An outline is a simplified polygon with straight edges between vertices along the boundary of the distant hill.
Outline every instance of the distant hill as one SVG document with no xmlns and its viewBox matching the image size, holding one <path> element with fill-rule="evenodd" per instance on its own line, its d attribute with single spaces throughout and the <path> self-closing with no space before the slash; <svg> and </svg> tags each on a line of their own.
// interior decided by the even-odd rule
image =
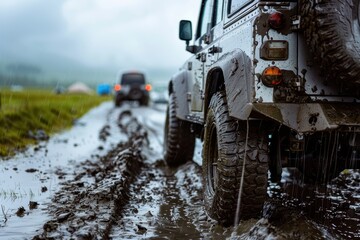
<svg viewBox="0 0 360 240">
<path fill-rule="evenodd" d="M 57 56 L 38 56 L 38 58 L 17 60 L 15 57 L 11 56 L 6 59 L 0 59 L 0 86 L 7 87 L 14 85 L 20 85 L 25 87 L 46 88 L 54 88 L 57 86 L 67 87 L 75 82 L 83 82 L 95 90 L 98 84 L 105 83 L 112 85 L 116 83 L 120 72 L 130 69 L 95 67 L 89 67 L 71 59 Z M 146 73 L 149 82 L 154 86 L 154 91 L 158 90 L 162 91 L 166 89 L 168 83 L 173 73 L 173 69 L 162 69 L 160 65 L 158 69 L 139 69 Z"/>
</svg>

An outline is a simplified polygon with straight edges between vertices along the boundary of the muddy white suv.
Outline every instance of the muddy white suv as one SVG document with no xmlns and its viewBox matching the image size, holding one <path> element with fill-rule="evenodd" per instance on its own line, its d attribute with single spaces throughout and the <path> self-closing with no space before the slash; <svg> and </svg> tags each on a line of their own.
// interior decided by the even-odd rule
<svg viewBox="0 0 360 240">
<path fill-rule="evenodd" d="M 359 0 L 298 0 L 279 1 L 243 0 L 203 0 L 194 41 L 190 44 L 193 36 L 191 22 L 184 20 L 180 22 L 179 38 L 186 41 L 186 50 L 194 54 L 169 81 L 169 102 L 166 121 L 164 141 L 165 161 L 172 167 L 192 159 L 196 136 L 203 141 L 203 157 L 204 199 L 208 214 L 222 223 L 230 224 L 237 220 L 260 216 L 267 196 L 268 172 L 272 181 L 280 181 L 283 167 L 297 167 L 303 174 L 305 182 L 325 182 L 334 177 L 345 168 L 357 168 L 359 163 L 360 129 L 360 47 Z"/>
</svg>

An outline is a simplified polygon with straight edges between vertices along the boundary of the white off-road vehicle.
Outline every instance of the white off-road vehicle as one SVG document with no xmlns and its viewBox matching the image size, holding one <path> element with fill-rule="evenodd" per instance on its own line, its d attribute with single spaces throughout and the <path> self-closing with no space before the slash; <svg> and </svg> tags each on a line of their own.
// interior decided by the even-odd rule
<svg viewBox="0 0 360 240">
<path fill-rule="evenodd" d="M 233 224 L 235 217 L 243 219 L 259 216 L 267 197 L 268 171 L 271 181 L 280 181 L 283 167 L 297 167 L 303 174 L 305 182 L 325 182 L 338 175 L 343 169 L 358 167 L 360 139 L 358 135 L 360 128 L 360 7 L 359 0 L 290 0 L 286 1 L 268 0 L 202 0 L 195 40 L 190 44 L 193 36 L 191 22 L 184 20 L 180 22 L 179 38 L 187 42 L 186 50 L 194 54 L 169 81 L 169 102 L 165 127 L 164 158 L 168 165 L 175 166 L 192 159 L 196 136 L 203 141 L 204 202 L 209 215 L 225 224 Z M 241 193 L 240 209 L 236 212 L 239 193 Z"/>
</svg>

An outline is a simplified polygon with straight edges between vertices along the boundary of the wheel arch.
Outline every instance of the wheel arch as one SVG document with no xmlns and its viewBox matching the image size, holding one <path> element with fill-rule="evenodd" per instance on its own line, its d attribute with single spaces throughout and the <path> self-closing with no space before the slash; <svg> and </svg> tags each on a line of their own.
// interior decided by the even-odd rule
<svg viewBox="0 0 360 240">
<path fill-rule="evenodd" d="M 189 72 L 186 70 L 181 70 L 173 76 L 170 80 L 168 87 L 168 92 L 169 96 L 172 92 L 175 96 L 176 102 L 176 115 L 179 119 L 186 120 L 186 115 L 190 114 L 189 113 L 188 100 L 187 94 L 189 90 Z"/>
<path fill-rule="evenodd" d="M 206 119 L 208 108 L 209 105 L 212 97 L 216 92 L 224 89 L 224 75 L 223 71 L 221 67 L 217 66 L 209 71 L 207 77 L 205 89 L 204 104 L 204 118 Z"/>
<path fill-rule="evenodd" d="M 169 82 L 168 87 L 168 94 L 170 97 L 171 92 L 172 94 L 174 90 L 173 89 L 173 85 L 172 78 Z"/>
<path fill-rule="evenodd" d="M 250 115 L 253 109 L 252 100 L 255 95 L 255 85 L 254 76 L 252 73 L 252 65 L 250 57 L 246 55 L 246 53 L 240 49 L 235 49 L 234 51 L 224 54 L 210 70 L 207 75 L 205 90 L 204 113 L 204 118 L 206 118 L 208 108 L 211 98 L 216 91 L 221 90 L 225 90 L 227 102 L 229 110 L 229 115 L 242 120 L 246 120 Z"/>
</svg>

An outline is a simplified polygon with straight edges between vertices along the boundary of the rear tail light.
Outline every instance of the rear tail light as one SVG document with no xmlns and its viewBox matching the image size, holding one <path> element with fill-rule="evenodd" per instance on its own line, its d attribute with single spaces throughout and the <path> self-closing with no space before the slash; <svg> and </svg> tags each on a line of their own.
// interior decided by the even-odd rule
<svg viewBox="0 0 360 240">
<path fill-rule="evenodd" d="M 146 84 L 145 89 L 146 91 L 150 92 L 152 90 L 152 86 L 150 84 Z"/>
<path fill-rule="evenodd" d="M 268 20 L 269 26 L 275 29 L 279 29 L 283 27 L 284 27 L 285 23 L 285 18 L 283 14 L 279 12 L 275 12 L 271 14 L 270 13 Z"/>
<path fill-rule="evenodd" d="M 265 69 L 262 74 L 261 79 L 264 85 L 268 87 L 273 87 L 280 84 L 282 82 L 283 78 L 281 70 L 277 67 L 273 66 Z"/>
<path fill-rule="evenodd" d="M 288 59 L 289 51 L 288 42 L 283 40 L 269 40 L 264 42 L 261 46 L 260 51 L 260 57 L 265 60 L 286 60 Z"/>
<path fill-rule="evenodd" d="M 120 84 L 116 84 L 114 87 L 115 92 L 116 91 L 120 91 L 121 89 L 121 85 Z"/>
</svg>

